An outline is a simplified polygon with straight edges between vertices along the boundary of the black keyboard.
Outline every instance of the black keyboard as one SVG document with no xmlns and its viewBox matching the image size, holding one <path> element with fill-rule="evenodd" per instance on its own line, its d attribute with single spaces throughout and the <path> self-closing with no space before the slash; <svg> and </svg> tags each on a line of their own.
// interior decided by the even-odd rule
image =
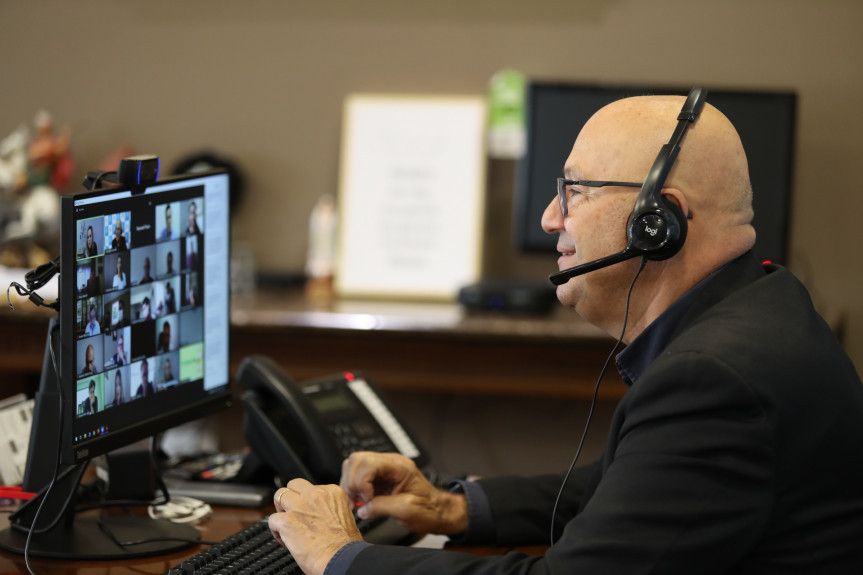
<svg viewBox="0 0 863 575">
<path fill-rule="evenodd" d="M 291 554 L 273 536 L 268 526 L 267 519 L 262 519 L 215 544 L 168 571 L 168 575 L 215 574 L 222 574 L 246 572 L 259 574 L 276 573 L 290 575 L 301 572 Z"/>
<path fill-rule="evenodd" d="M 290 553 L 273 537 L 266 518 L 258 521 L 191 557 L 169 570 L 168 575 L 195 575 L 238 574 L 242 573 L 291 575 L 302 573 Z M 358 520 L 357 525 L 366 540 L 375 543 L 404 543 L 409 542 L 411 535 L 392 520 L 380 518 L 373 520 Z"/>
</svg>

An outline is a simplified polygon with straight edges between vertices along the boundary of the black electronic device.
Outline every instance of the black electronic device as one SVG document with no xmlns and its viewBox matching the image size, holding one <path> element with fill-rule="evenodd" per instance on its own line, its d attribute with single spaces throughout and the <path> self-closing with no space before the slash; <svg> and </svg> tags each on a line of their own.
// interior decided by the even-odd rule
<svg viewBox="0 0 863 575">
<path fill-rule="evenodd" d="M 646 177 L 627 221 L 626 232 L 627 244 L 623 250 L 615 254 L 551 274 L 549 278 L 554 285 L 564 284 L 571 278 L 640 256 L 656 261 L 662 261 L 675 255 L 683 246 L 687 233 L 687 219 L 678 206 L 661 195 L 662 188 L 679 152 L 681 143 L 689 125 L 696 121 L 706 99 L 706 90 L 693 87 L 677 118 L 678 124 L 669 142 L 661 147 L 659 153 Z M 562 192 L 566 193 L 566 186 L 581 183 L 565 180 L 558 183 Z M 561 209 L 566 216 L 566 195 L 560 195 Z"/>
<path fill-rule="evenodd" d="M 572 148 L 574 140 L 587 120 L 601 107 L 624 97 L 654 94 L 687 95 L 687 90 L 679 88 L 643 85 L 601 85 L 537 81 L 530 84 L 527 90 L 527 149 L 523 160 L 519 162 L 517 171 L 514 216 L 515 243 L 519 250 L 531 252 L 555 253 L 556 237 L 545 233 L 540 224 L 542 214 L 554 197 L 553 184 Z M 729 118 L 738 131 L 747 155 L 753 189 L 754 225 L 758 236 L 754 250 L 758 257 L 782 264 L 787 264 L 791 202 L 792 198 L 797 94 L 782 91 L 728 90 L 709 88 L 709 102 Z"/>
<path fill-rule="evenodd" d="M 501 312 L 519 314 L 544 314 L 549 312 L 558 302 L 554 289 L 544 282 L 488 279 L 461 288 L 458 293 L 458 301 L 465 309 L 478 312 L 483 311 Z"/>
<path fill-rule="evenodd" d="M 159 538 L 200 538 L 196 529 L 146 517 L 75 517 L 74 496 L 85 465 L 94 457 L 131 444 L 230 405 L 229 338 L 230 309 L 229 246 L 229 177 L 219 171 L 148 182 L 153 170 L 141 180 L 61 198 L 61 229 L 59 330 L 50 329 L 39 396 L 29 448 L 25 481 L 27 490 L 41 493 L 11 515 L 10 528 L 0 532 L 0 548 L 23 553 L 28 531 L 35 525 L 29 548 L 32 556 L 62 559 L 114 559 L 158 555 L 191 545 L 187 542 L 155 542 Z M 59 456 L 59 481 L 44 495 Z M 141 545 L 120 545 L 109 533 L 121 541 L 149 540 Z M 144 158 L 141 164 L 143 173 L 151 160 Z"/>
<path fill-rule="evenodd" d="M 158 180 L 160 168 L 160 160 L 158 156 L 146 154 L 148 155 L 140 155 L 123 158 L 119 161 L 117 176 L 120 183 L 129 186 L 139 186 L 153 183 Z"/>
<path fill-rule="evenodd" d="M 246 439 L 253 453 L 276 473 L 283 483 L 297 476 L 314 482 L 335 483 L 339 481 L 343 460 L 354 451 L 398 452 L 412 459 L 421 467 L 428 463 L 428 455 L 397 418 L 375 385 L 360 373 L 346 372 L 298 384 L 271 359 L 263 356 L 252 356 L 243 360 L 235 378 L 246 390 L 243 395 Z"/>
<path fill-rule="evenodd" d="M 195 573 L 206 573 L 214 575 L 232 575 L 240 573 L 277 573 L 281 575 L 302 575 L 302 572 L 287 548 L 274 538 L 268 524 L 268 519 L 264 518 L 217 542 L 209 548 L 185 560 L 168 571 L 168 575 Z M 355 517 L 357 527 L 366 542 L 377 544 L 410 544 L 417 538 L 395 522 L 380 518 L 363 520 Z"/>
</svg>

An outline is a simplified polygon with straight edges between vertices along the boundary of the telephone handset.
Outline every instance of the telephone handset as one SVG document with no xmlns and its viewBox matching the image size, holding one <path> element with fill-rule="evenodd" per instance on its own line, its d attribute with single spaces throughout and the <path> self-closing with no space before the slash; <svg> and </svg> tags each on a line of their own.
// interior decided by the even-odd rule
<svg viewBox="0 0 863 575">
<path fill-rule="evenodd" d="M 257 354 L 243 359 L 237 373 L 237 380 L 246 390 L 241 397 L 245 407 L 244 427 L 247 441 L 252 451 L 276 472 L 284 482 L 297 476 L 319 483 L 334 483 L 339 481 L 342 461 L 354 451 L 399 452 L 412 459 L 421 467 L 427 464 L 428 456 L 396 417 L 372 382 L 361 374 L 346 372 L 298 384 L 272 360 Z"/>
</svg>

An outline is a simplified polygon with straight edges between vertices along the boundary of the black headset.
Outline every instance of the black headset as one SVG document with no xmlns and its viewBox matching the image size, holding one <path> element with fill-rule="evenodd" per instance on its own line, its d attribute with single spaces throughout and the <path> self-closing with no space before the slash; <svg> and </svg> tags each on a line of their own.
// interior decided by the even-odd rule
<svg viewBox="0 0 863 575">
<path fill-rule="evenodd" d="M 683 247 L 687 233 L 687 217 L 675 203 L 663 197 L 661 193 L 668 175 L 680 150 L 680 144 L 689 126 L 697 120 L 706 99 L 707 89 L 696 87 L 691 90 L 677 118 L 678 124 L 668 143 L 663 145 L 643 184 L 627 222 L 627 245 L 621 252 L 552 274 L 548 278 L 554 285 L 561 285 L 574 277 L 643 255 L 647 260 L 659 261 L 673 257 Z"/>
</svg>

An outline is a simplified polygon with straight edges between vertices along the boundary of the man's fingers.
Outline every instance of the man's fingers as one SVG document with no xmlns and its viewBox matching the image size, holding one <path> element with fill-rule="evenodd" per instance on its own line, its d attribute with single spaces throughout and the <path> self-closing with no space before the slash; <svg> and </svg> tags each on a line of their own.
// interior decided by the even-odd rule
<svg viewBox="0 0 863 575">
<path fill-rule="evenodd" d="M 305 479 L 301 478 L 295 478 L 286 483 L 286 488 L 298 494 L 302 494 L 304 491 L 310 487 L 314 485 Z"/>
<path fill-rule="evenodd" d="M 340 485 L 352 501 L 359 501 L 364 503 L 374 497 L 374 482 L 381 470 L 379 459 L 373 454 L 358 452 L 348 457 L 343 463 Z"/>
<path fill-rule="evenodd" d="M 357 513 L 361 519 L 374 519 L 380 517 L 387 517 L 391 516 L 397 519 L 407 511 L 411 511 L 404 500 L 404 497 L 396 496 L 380 495 L 369 501 L 359 508 Z"/>
<path fill-rule="evenodd" d="M 275 492 L 273 497 L 274 501 L 274 505 L 276 508 L 277 512 L 281 512 L 285 511 L 288 507 L 288 500 L 285 498 L 291 493 L 297 493 L 288 487 L 284 487 L 279 489 Z"/>
<path fill-rule="evenodd" d="M 313 485 L 304 479 L 296 478 L 289 482 L 286 486 L 279 489 L 275 492 L 273 498 L 275 507 L 278 512 L 282 512 L 286 510 L 290 507 L 290 496 L 300 496 L 302 491 Z"/>
<path fill-rule="evenodd" d="M 413 461 L 399 454 L 390 453 L 358 452 L 349 456 L 343 463 L 340 485 L 352 500 L 365 503 L 377 495 L 389 492 L 409 478 L 417 470 Z"/>
</svg>

